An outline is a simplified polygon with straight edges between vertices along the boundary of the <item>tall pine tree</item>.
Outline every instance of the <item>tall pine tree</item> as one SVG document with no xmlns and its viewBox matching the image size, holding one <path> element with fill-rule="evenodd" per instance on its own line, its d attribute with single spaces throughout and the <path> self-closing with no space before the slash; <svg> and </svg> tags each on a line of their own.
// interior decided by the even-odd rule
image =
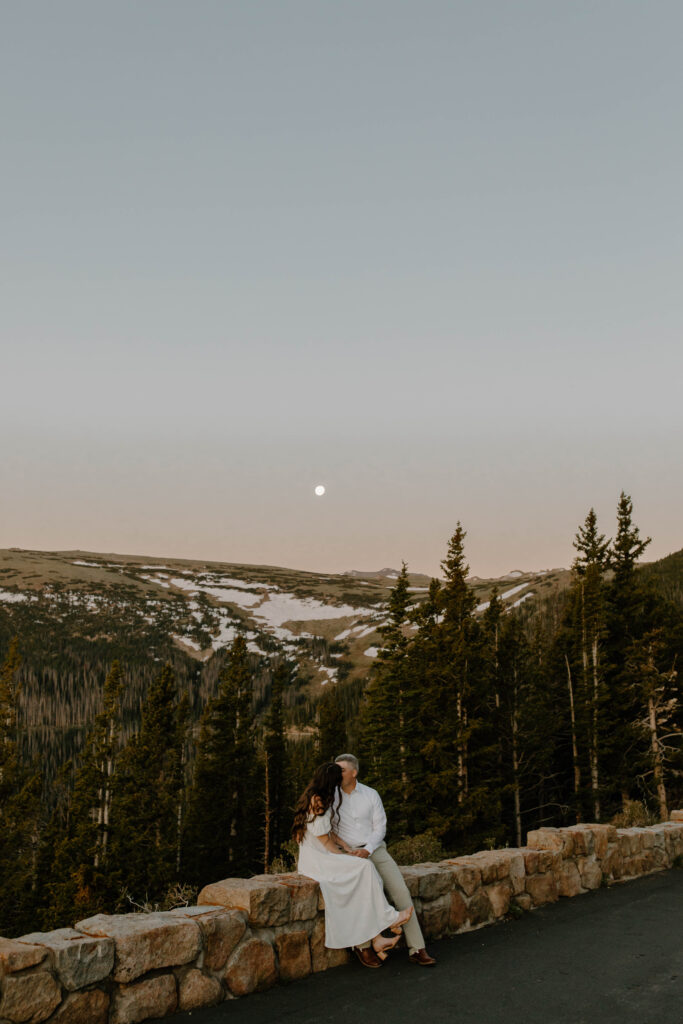
<svg viewBox="0 0 683 1024">
<path fill-rule="evenodd" d="M 31 928 L 42 899 L 38 866 L 43 823 L 40 800 L 41 778 L 36 770 L 21 763 L 18 747 L 18 699 L 20 690 L 18 677 L 21 664 L 18 640 L 16 636 L 11 642 L 5 659 L 0 669 L 0 876 L 3 880 L 0 889 L 0 934 L 14 935 Z"/>
<path fill-rule="evenodd" d="M 263 747 L 264 775 L 264 872 L 268 872 L 271 860 L 280 856 L 283 844 L 289 838 L 291 826 L 289 807 L 291 803 L 290 775 L 285 730 L 283 699 L 284 691 L 292 679 L 293 665 L 281 658 L 272 673 L 270 707 L 265 723 Z"/>
<path fill-rule="evenodd" d="M 185 873 L 193 882 L 203 885 L 221 878 L 244 875 L 258 868 L 262 862 L 262 834 L 260 826 L 258 765 L 253 712 L 253 683 L 245 637 L 239 633 L 232 645 L 216 697 L 208 704 L 202 720 L 193 784 L 190 794 L 185 833 L 184 854 Z"/>
<path fill-rule="evenodd" d="M 420 773 L 420 762 L 416 758 L 416 717 L 419 711 L 419 688 L 410 667 L 408 627 L 411 621 L 407 566 L 405 561 L 390 596 L 387 622 L 379 631 L 382 638 L 382 644 L 365 694 L 361 712 L 361 746 L 364 778 L 380 790 L 392 829 L 401 834 L 407 834 L 412 824 L 411 807 L 415 793 L 416 778 Z"/>
<path fill-rule="evenodd" d="M 641 539 L 639 528 L 633 523 L 633 507 L 631 497 L 622 491 L 617 508 L 617 532 L 610 550 L 610 566 L 613 571 L 613 578 L 607 590 L 607 637 L 606 646 L 608 702 L 605 711 L 605 759 L 612 811 L 616 810 L 619 800 L 625 809 L 629 801 L 642 795 L 634 784 L 633 753 L 638 746 L 635 723 L 639 715 L 639 692 L 627 663 L 629 653 L 647 633 L 658 627 L 661 608 L 652 588 L 637 570 L 637 562 L 649 544 L 650 538 Z"/>
<path fill-rule="evenodd" d="M 182 774 L 179 767 L 182 757 L 182 731 L 179 727 L 179 704 L 174 674 L 170 665 L 166 665 L 151 685 L 142 707 L 140 731 L 133 736 L 119 756 L 112 801 L 112 826 L 107 859 L 108 870 L 113 880 L 129 891 L 136 901 L 158 900 L 177 879 L 178 809 L 182 786 Z"/>
<path fill-rule="evenodd" d="M 601 821 L 600 777 L 601 707 L 605 700 L 602 649 L 606 626 L 605 615 L 605 587 L 604 578 L 609 559 L 609 542 L 598 530 L 596 513 L 591 507 L 573 542 L 578 554 L 573 565 L 574 578 L 574 596 L 578 634 L 575 638 L 575 649 L 579 651 L 586 743 L 588 757 L 592 816 L 595 821 Z"/>
<path fill-rule="evenodd" d="M 117 894 L 112 887 L 108 864 L 112 824 L 112 805 L 116 764 L 120 749 L 121 702 L 124 686 L 119 662 L 114 661 L 104 683 L 103 708 L 86 740 L 75 779 L 66 819 L 62 807 L 56 807 L 51 824 L 50 835 L 54 845 L 50 905 L 46 918 L 54 926 L 69 923 L 75 911 L 80 918 L 113 908 Z"/>
</svg>

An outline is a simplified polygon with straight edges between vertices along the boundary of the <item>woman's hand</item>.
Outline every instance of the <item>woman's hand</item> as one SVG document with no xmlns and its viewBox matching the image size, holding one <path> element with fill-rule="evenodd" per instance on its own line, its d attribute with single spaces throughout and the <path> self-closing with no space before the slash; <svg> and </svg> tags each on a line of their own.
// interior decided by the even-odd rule
<svg viewBox="0 0 683 1024">
<path fill-rule="evenodd" d="M 330 833 L 317 837 L 329 853 L 338 854 L 343 854 L 343 850 L 339 848 L 332 834 Z"/>
</svg>

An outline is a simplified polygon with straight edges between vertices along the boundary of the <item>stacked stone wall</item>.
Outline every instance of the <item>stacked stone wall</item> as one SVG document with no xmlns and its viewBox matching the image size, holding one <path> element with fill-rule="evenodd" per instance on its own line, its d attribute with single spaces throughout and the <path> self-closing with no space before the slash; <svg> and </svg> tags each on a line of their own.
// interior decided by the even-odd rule
<svg viewBox="0 0 683 1024">
<path fill-rule="evenodd" d="M 129 1024 L 210 1005 L 299 979 L 347 962 L 348 952 L 324 948 L 324 907 L 318 884 L 303 876 L 288 874 L 224 880 L 203 888 L 197 906 L 150 914 L 98 915 L 76 923 L 74 927 L 0 940 L 0 1024 Z M 554 901 L 672 867 L 683 859 L 683 811 L 674 811 L 670 822 L 644 828 L 617 829 L 610 825 L 582 824 L 564 828 L 546 828 L 530 832 L 524 848 L 489 851 L 401 868 L 426 937 L 435 939 L 474 929 Z"/>
</svg>

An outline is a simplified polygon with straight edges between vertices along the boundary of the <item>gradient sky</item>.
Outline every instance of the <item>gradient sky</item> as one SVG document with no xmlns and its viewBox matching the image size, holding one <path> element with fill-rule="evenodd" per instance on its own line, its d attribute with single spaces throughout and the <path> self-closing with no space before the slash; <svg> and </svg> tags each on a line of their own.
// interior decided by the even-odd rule
<svg viewBox="0 0 683 1024">
<path fill-rule="evenodd" d="M 93 550 L 275 564 L 329 571 L 401 565 L 434 574 L 458 519 L 468 531 L 468 562 L 478 576 L 570 564 L 574 531 L 592 504 L 609 536 L 620 490 L 632 494 L 637 525 L 653 538 L 650 558 L 682 547 L 681 403 L 683 302 L 683 132 L 681 127 L 683 4 L 653 0 L 475 0 L 135 0 L 20 0 L 0 11 L 0 101 L 2 108 L 0 482 L 0 547 Z"/>
</svg>

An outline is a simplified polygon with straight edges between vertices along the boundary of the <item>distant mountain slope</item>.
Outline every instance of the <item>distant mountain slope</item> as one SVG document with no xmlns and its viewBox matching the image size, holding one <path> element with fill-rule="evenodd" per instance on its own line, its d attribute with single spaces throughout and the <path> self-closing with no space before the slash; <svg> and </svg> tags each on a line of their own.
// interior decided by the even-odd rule
<svg viewBox="0 0 683 1024">
<path fill-rule="evenodd" d="M 683 549 L 654 562 L 646 564 L 641 567 L 643 574 L 653 582 L 664 596 L 678 605 L 683 605 Z"/>
<path fill-rule="evenodd" d="M 278 651 L 300 660 L 307 652 L 316 637 L 328 644 L 343 644 L 343 654 L 351 661 L 351 671 L 365 671 L 375 651 L 369 641 L 385 619 L 386 603 L 398 573 L 391 569 L 366 572 L 355 570 L 341 575 L 323 574 L 277 567 L 92 553 L 80 551 L 42 552 L 13 549 L 0 551 L 0 609 L 27 622 L 39 610 L 43 623 L 52 618 L 61 622 L 79 612 L 78 635 L 83 638 L 118 637 L 124 647 L 134 640 L 136 649 L 148 636 L 150 652 L 156 652 L 162 638 L 196 661 L 205 662 L 232 642 L 238 629 L 245 631 L 251 652 L 268 657 Z M 481 611 L 486 605 L 495 585 L 509 607 L 567 585 L 568 575 L 564 569 L 525 574 L 516 570 L 499 579 L 470 580 Z M 431 579 L 424 574 L 409 574 L 409 584 L 416 603 L 424 599 Z M 321 683 L 336 677 L 335 664 L 308 658 Z"/>
<path fill-rule="evenodd" d="M 245 630 L 252 652 L 268 656 L 278 650 L 295 657 L 307 646 L 300 641 L 318 637 L 331 642 L 338 632 L 363 629 L 381 620 L 392 580 L 365 580 L 265 566 L 252 566 L 173 559 L 156 559 L 76 551 L 58 552 L 0 551 L 0 608 L 18 613 L 20 604 L 35 610 L 39 602 L 42 614 L 64 619 L 65 607 L 82 611 L 81 635 L 111 634 L 112 616 L 117 619 L 117 630 L 124 626 L 130 636 L 143 636 L 161 626 L 175 647 L 202 663 L 232 642 L 237 629 Z"/>
<path fill-rule="evenodd" d="M 257 713 L 268 706 L 272 658 L 283 655 L 297 664 L 297 673 L 285 698 L 289 728 L 302 735 L 310 731 L 318 699 L 332 681 L 354 686 L 355 700 L 379 650 L 379 628 L 386 619 L 387 601 L 398 573 L 390 569 L 334 575 L 274 567 L 72 551 L 44 552 L 0 549 L 0 657 L 14 635 L 18 635 L 23 659 L 21 709 L 25 755 L 45 758 L 50 774 L 78 751 L 85 732 L 100 709 L 102 682 L 114 658 L 121 662 L 127 686 L 124 708 L 128 732 L 135 727 L 139 706 L 159 665 L 171 662 L 180 687 L 189 693 L 195 723 L 215 690 L 226 652 L 238 630 L 246 634 L 254 676 Z M 481 613 L 495 585 L 509 608 L 565 587 L 570 576 L 564 569 L 538 573 L 516 572 L 497 579 L 470 581 Z M 409 586 L 416 606 L 426 597 L 430 578 L 421 574 L 409 574 Z"/>
</svg>

